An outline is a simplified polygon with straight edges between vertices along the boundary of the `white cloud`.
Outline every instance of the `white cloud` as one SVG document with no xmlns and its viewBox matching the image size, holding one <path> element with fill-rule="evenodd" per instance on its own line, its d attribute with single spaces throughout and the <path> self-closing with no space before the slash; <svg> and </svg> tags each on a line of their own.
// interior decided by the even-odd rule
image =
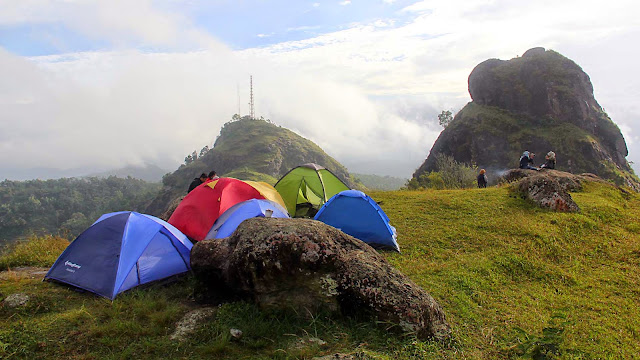
<svg viewBox="0 0 640 360">
<path fill-rule="evenodd" d="M 349 5 L 351 4 L 351 0 L 343 0 L 345 1 L 341 1 L 339 4 L 342 6 Z"/>
<path fill-rule="evenodd" d="M 95 40 L 106 40 L 116 47 L 125 48 L 132 46 L 138 46 L 169 47 L 175 50 L 186 50 L 205 47 L 209 48 L 223 46 L 218 41 L 194 27 L 189 19 L 177 12 L 164 11 L 160 9 L 150 0 L 139 0 L 135 1 L 121 0 L 102 1 L 98 0 L 79 1 L 49 0 L 0 1 L 0 25 L 12 26 L 37 23 L 46 24 L 61 24 L 73 31 Z M 56 40 L 63 43 L 63 39 Z"/>
<path fill-rule="evenodd" d="M 509 59 L 536 45 L 552 48 L 575 60 L 591 76 L 598 99 L 626 135 L 630 152 L 629 159 L 640 165 L 639 108 L 634 105 L 640 94 L 640 79 L 632 75 L 640 52 L 634 45 L 640 37 L 638 5 L 629 1 L 612 1 L 605 6 L 575 0 L 562 2 L 544 0 L 543 4 L 503 1 L 429 0 L 404 8 L 406 17 L 397 21 L 381 19 L 369 24 L 355 24 L 347 29 L 308 39 L 235 52 L 197 29 L 180 14 L 161 12 L 148 1 L 136 2 L 125 15 L 125 3 L 117 2 L 109 9 L 108 2 L 67 3 L 24 0 L 0 4 L 0 24 L 29 23 L 34 21 L 61 22 L 88 36 L 106 39 L 122 47 L 111 51 L 73 54 L 25 59 L 0 50 L 0 151 L 0 166 L 35 166 L 77 167 L 89 164 L 120 166 L 129 163 L 169 159 L 169 167 L 178 165 L 186 154 L 212 142 L 222 125 L 237 109 L 236 83 L 241 82 L 242 109 L 246 113 L 247 76 L 253 73 L 258 113 L 311 139 L 353 171 L 408 176 L 422 163 L 440 130 L 435 121 L 440 109 L 460 109 L 468 100 L 467 77 L 476 64 L 490 57 Z M 171 52 L 151 54 L 129 49 L 139 43 L 166 45 Z"/>
</svg>

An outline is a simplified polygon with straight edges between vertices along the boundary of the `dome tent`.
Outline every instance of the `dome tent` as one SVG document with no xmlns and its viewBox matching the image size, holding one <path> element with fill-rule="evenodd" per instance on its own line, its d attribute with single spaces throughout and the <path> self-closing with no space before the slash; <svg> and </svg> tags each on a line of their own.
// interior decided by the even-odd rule
<svg viewBox="0 0 640 360">
<path fill-rule="evenodd" d="M 275 187 L 282 197 L 289 213 L 296 217 L 312 217 L 319 208 L 330 198 L 341 191 L 350 190 L 346 184 L 330 171 L 319 165 L 313 163 L 309 163 L 297 167 L 291 170 L 286 174 L 276 183 Z"/>
<path fill-rule="evenodd" d="M 116 212 L 103 215 L 90 227 L 82 233 L 65 249 L 45 276 L 45 280 L 53 280 L 71 285 L 97 294 L 112 300 L 120 293 L 133 287 L 189 271 L 191 243 L 179 230 L 162 220 L 152 216 L 133 212 Z"/>
<path fill-rule="evenodd" d="M 222 238 L 230 236 L 236 229 L 240 223 L 247 219 L 255 217 L 289 218 L 289 214 L 282 206 L 275 202 L 263 199 L 251 199 L 237 204 L 227 210 L 218 218 L 205 238 L 206 239 Z"/>
<path fill-rule="evenodd" d="M 336 228 L 356 238 L 361 240 L 375 248 L 387 248 L 400 252 L 396 237 L 397 239 L 396 229 L 388 223 L 390 220 L 377 203 L 367 195 L 360 191 L 356 190 L 347 190 L 339 193 L 334 196 L 319 210 L 314 219 Z"/>
<path fill-rule="evenodd" d="M 236 204 L 251 199 L 267 199 L 278 203 L 284 207 L 284 203 L 278 192 L 270 185 L 264 182 L 244 181 L 232 178 L 221 178 L 206 182 L 198 186 L 184 197 L 169 219 L 168 222 L 177 228 L 194 241 L 200 241 L 205 238 L 220 215 Z"/>
</svg>

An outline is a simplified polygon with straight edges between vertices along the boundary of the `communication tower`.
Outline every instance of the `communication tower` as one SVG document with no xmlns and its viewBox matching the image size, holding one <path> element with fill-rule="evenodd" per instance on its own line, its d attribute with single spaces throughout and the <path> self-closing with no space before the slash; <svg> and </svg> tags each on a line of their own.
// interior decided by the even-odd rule
<svg viewBox="0 0 640 360">
<path fill-rule="evenodd" d="M 250 75 L 250 104 L 249 102 L 250 108 L 250 117 L 251 119 L 255 119 L 254 97 L 253 93 L 252 76 L 253 75 Z"/>
</svg>

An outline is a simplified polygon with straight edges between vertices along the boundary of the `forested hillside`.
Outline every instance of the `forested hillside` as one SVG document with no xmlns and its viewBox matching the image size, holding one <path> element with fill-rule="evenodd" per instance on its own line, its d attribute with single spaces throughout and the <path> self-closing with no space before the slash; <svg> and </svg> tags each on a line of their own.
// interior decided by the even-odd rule
<svg viewBox="0 0 640 360">
<path fill-rule="evenodd" d="M 159 189 L 159 185 L 132 178 L 120 178 L 111 176 L 103 179 L 93 177 L 84 179 L 68 178 L 49 180 L 12 181 L 6 180 L 0 183 L 0 243 L 8 242 L 32 234 L 56 234 L 68 237 L 74 237 L 89 226 L 101 215 L 108 212 L 128 210 L 141 211 Z"/>
</svg>

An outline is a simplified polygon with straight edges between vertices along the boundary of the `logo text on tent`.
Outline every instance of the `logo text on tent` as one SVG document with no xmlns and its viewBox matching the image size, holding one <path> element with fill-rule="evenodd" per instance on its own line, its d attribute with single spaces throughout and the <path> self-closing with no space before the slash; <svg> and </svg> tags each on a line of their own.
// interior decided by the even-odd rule
<svg viewBox="0 0 640 360">
<path fill-rule="evenodd" d="M 65 269 L 70 272 L 75 272 L 75 269 L 80 269 L 81 267 L 81 265 L 76 264 L 69 261 L 65 261 L 65 266 L 67 266 L 71 268 L 72 269 Z"/>
</svg>

